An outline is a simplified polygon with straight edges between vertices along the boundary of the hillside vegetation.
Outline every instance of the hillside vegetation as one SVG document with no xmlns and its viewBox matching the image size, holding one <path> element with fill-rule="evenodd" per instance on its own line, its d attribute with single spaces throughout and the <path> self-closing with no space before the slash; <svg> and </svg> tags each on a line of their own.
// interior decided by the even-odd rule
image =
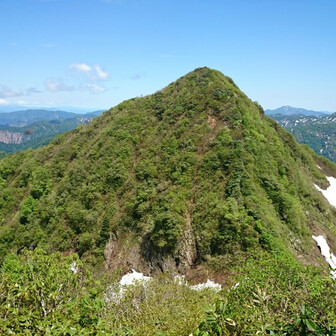
<svg viewBox="0 0 336 336">
<path fill-rule="evenodd" d="M 297 144 L 292 136 L 263 115 L 262 110 L 245 96 L 230 79 L 215 71 L 204 68 L 191 73 L 151 96 L 129 100 L 106 112 L 100 117 L 70 133 L 59 137 L 47 147 L 14 155 L 0 162 L 0 171 L 2 178 L 2 229 L 7 231 L 8 239 L 3 249 L 40 246 L 48 250 L 75 250 L 90 257 L 102 255 L 102 251 L 111 232 L 120 239 L 126 238 L 125 244 L 147 244 L 152 254 L 178 257 L 180 244 L 185 240 L 183 232 L 190 231 L 197 251 L 196 259 L 201 260 L 207 256 L 243 251 L 252 246 L 258 248 L 276 241 L 288 243 L 289 235 L 302 240 L 301 249 L 311 248 L 310 237 L 314 226 L 329 227 L 334 215 L 333 209 L 326 211 L 328 206 L 312 183 L 328 186 L 325 177 L 316 166 L 316 158 L 312 151 Z M 326 162 L 324 168 L 334 174 L 334 166 Z"/>
<path fill-rule="evenodd" d="M 44 258 L 24 250 L 44 251 L 52 256 L 57 250 L 66 255 L 76 252 L 83 263 L 83 278 L 89 279 L 88 267 L 98 276 L 107 271 L 110 275 L 120 269 L 124 272 L 132 268 L 150 274 L 159 274 L 163 271 L 191 275 L 206 267 L 208 274 L 220 275 L 227 290 L 238 280 L 241 284 L 236 291 L 225 291 L 217 296 L 189 294 L 181 302 L 175 295 L 174 282 L 162 281 L 172 302 L 184 313 L 176 317 L 177 326 L 174 330 L 171 309 L 152 309 L 166 294 L 139 294 L 141 299 L 126 301 L 124 306 L 106 307 L 100 284 L 79 288 L 77 280 L 69 292 L 73 297 L 68 306 L 60 305 L 47 314 L 46 327 L 66 321 L 75 327 L 73 334 L 89 333 L 100 335 L 97 330 L 114 330 L 116 335 L 148 334 L 167 335 L 189 335 L 207 315 L 200 309 L 207 299 L 210 304 L 217 299 L 228 304 L 208 308 L 208 319 L 199 325 L 198 335 L 246 335 L 262 330 L 263 334 L 300 335 L 301 330 L 328 330 L 335 321 L 332 299 L 328 299 L 323 292 L 335 293 L 334 283 L 322 277 L 325 271 L 303 266 L 309 264 L 320 265 L 319 253 L 311 234 L 324 234 L 331 246 L 335 247 L 335 210 L 315 187 L 314 183 L 325 189 L 329 185 L 326 176 L 336 176 L 335 165 L 294 140 L 293 136 L 265 115 L 261 107 L 247 98 L 229 77 L 208 68 L 199 68 L 152 95 L 126 101 L 89 123 L 58 137 L 46 147 L 14 154 L 0 161 L 0 205 L 1 209 L 0 256 L 4 264 L 1 275 L 6 280 L 4 293 L 14 291 L 19 298 L 14 305 L 24 299 L 15 289 L 15 282 L 29 287 L 35 265 L 26 274 L 23 258 L 33 258 L 31 263 L 43 263 Z M 27 324 L 36 330 L 44 310 Z M 71 262 L 56 254 L 60 271 Z M 36 303 L 28 300 L 26 309 L 33 310 Z M 2 316 L 11 316 L 5 307 Z M 92 293 L 85 288 L 100 288 Z M 61 335 L 71 335 L 68 329 Z M 305 303 L 312 307 L 305 310 Z"/>
</svg>

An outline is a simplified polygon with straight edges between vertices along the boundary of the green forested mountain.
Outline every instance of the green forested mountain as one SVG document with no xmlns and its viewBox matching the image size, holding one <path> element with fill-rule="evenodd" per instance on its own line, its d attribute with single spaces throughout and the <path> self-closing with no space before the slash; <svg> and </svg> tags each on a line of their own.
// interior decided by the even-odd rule
<svg viewBox="0 0 336 336">
<path fill-rule="evenodd" d="M 246 335 L 258 332 L 263 334 L 300 335 L 311 330 L 330 331 L 336 320 L 332 298 L 336 291 L 334 284 L 322 268 L 311 268 L 304 265 L 324 265 L 311 234 L 323 234 L 334 249 L 336 211 L 313 185 L 325 188 L 329 185 L 326 176 L 336 176 L 335 165 L 294 140 L 293 136 L 265 115 L 261 107 L 247 98 L 229 77 L 208 68 L 199 68 L 152 95 L 126 101 L 87 124 L 81 125 L 75 130 L 60 136 L 43 148 L 13 154 L 0 161 L 0 256 L 4 266 L 1 274 L 7 287 L 3 287 L 3 306 L 7 308 L 10 287 L 15 292 L 17 280 L 34 298 L 32 270 L 43 270 L 42 282 L 48 280 L 52 289 L 57 268 L 74 283 L 66 282 L 70 294 L 64 294 L 67 306 L 59 304 L 47 313 L 43 310 L 25 320 L 32 330 L 51 330 L 49 334 L 70 335 L 70 331 L 59 331 L 67 322 L 74 329 L 73 334 L 98 334 L 103 331 L 116 335 L 189 335 L 205 317 L 199 305 L 216 297 L 206 294 L 181 294 L 182 301 L 175 296 L 177 289 L 163 280 L 165 292 L 149 292 L 138 301 L 126 301 L 121 305 L 106 307 L 106 301 L 99 291 L 87 291 L 86 286 L 78 287 L 77 275 L 70 275 L 69 266 L 76 257 L 64 257 L 76 251 L 82 261 L 75 259 L 88 280 L 86 267 L 101 275 L 103 268 L 110 274 L 115 270 L 127 271 L 133 268 L 148 274 L 158 274 L 163 271 L 184 273 L 191 279 L 208 273 L 218 277 L 227 290 L 216 298 L 223 301 L 207 310 L 208 319 L 201 323 L 194 335 Z M 6 315 L 9 325 L 21 327 L 15 316 L 22 318 L 21 310 L 7 310 L 3 308 L 2 317 Z M 168 296 L 174 308 L 159 306 Z M 13 302 L 21 302 L 21 295 L 13 296 Z M 34 308 L 33 299 L 27 303 L 28 310 Z M 229 288 L 239 281 L 234 291 Z M 26 272 L 26 265 L 33 265 Z"/>
<path fill-rule="evenodd" d="M 25 235 L 24 240 L 19 233 L 9 246 L 25 246 L 44 245 L 46 249 L 76 250 L 83 254 L 92 254 L 99 245 L 101 230 L 113 231 L 121 240 L 125 234 L 130 246 L 146 244 L 155 255 L 180 257 L 183 232 L 188 229 L 195 241 L 191 244 L 198 249 L 196 259 L 203 259 L 206 255 L 232 253 L 258 243 L 261 234 L 272 233 L 275 240 L 285 240 L 282 236 L 290 233 L 301 239 L 310 237 L 309 221 L 315 216 L 315 220 L 327 227 L 330 219 L 306 201 L 301 192 L 316 202 L 321 198 L 313 184 L 327 185 L 326 179 L 316 166 L 316 161 L 322 161 L 305 147 L 299 146 L 291 136 L 264 115 L 262 110 L 241 93 L 231 80 L 214 71 L 204 68 L 191 73 L 154 95 L 124 102 L 100 117 L 70 133 L 59 137 L 50 145 L 44 148 L 15 155 L 1 162 L 3 193 L 8 190 L 10 197 L 4 197 L 2 204 L 2 225 Z M 237 218 L 227 219 L 222 213 L 234 213 Z M 305 210 L 311 212 L 308 219 Z M 255 224 L 262 226 L 256 231 Z"/>
<path fill-rule="evenodd" d="M 336 162 L 336 114 L 320 117 L 297 115 L 286 116 L 278 114 L 270 115 L 271 118 L 275 120 L 283 127 L 293 134 L 296 140 L 300 143 L 306 144 L 313 149 L 316 153 L 325 157 L 334 162 Z"/>
</svg>

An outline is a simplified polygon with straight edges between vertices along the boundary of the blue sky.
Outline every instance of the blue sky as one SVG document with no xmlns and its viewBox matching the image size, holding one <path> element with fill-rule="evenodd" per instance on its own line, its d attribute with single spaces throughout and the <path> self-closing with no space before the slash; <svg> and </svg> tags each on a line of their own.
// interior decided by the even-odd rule
<svg viewBox="0 0 336 336">
<path fill-rule="evenodd" d="M 257 101 L 265 108 L 274 108 L 285 105 L 321 110 L 336 111 L 336 0 L 192 0 L 167 1 L 159 0 L 0 0 L 0 107 L 10 104 L 38 107 L 71 106 L 86 108 L 108 108 L 126 99 L 155 92 L 186 73 L 200 66 L 207 66 L 218 70 L 231 77 L 250 98 Z"/>
</svg>

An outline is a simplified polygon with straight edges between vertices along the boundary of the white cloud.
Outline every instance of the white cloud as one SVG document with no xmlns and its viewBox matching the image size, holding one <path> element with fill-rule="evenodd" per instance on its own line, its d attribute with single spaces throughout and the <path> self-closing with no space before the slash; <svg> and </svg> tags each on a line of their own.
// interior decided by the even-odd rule
<svg viewBox="0 0 336 336">
<path fill-rule="evenodd" d="M 15 103 L 15 104 L 22 105 L 26 105 L 29 103 L 25 100 L 19 99 L 21 100 L 17 100 Z"/>
<path fill-rule="evenodd" d="M 8 98 L 25 96 L 30 95 L 36 93 L 40 93 L 41 91 L 34 87 L 30 87 L 27 89 L 23 91 L 17 91 L 12 89 L 5 85 L 0 85 L 0 98 Z"/>
<path fill-rule="evenodd" d="M 26 91 L 26 95 L 30 95 L 36 93 L 41 93 L 41 91 L 34 87 L 29 87 Z"/>
<path fill-rule="evenodd" d="M 106 90 L 105 88 L 94 83 L 87 83 L 83 88 L 84 90 L 88 90 L 91 94 L 97 94 L 105 92 Z"/>
<path fill-rule="evenodd" d="M 89 79 L 93 82 L 103 80 L 107 80 L 108 78 L 108 73 L 102 70 L 102 69 L 100 65 L 91 66 L 85 63 L 74 63 L 69 66 L 69 67 L 79 73 L 86 73 Z"/>
<path fill-rule="evenodd" d="M 106 91 L 106 87 L 99 85 L 100 82 L 108 79 L 109 76 L 107 72 L 103 70 L 101 66 L 97 64 L 95 65 L 90 65 L 86 63 L 73 63 L 69 65 L 69 69 L 73 70 L 68 73 L 69 76 L 66 81 L 61 78 L 50 78 L 45 81 L 45 86 L 47 90 L 51 92 L 70 91 L 87 91 L 91 94 L 97 94 L 102 93 Z M 33 92 L 31 87 L 31 92 Z"/>
<path fill-rule="evenodd" d="M 74 63 L 70 65 L 70 68 L 73 69 L 78 70 L 76 71 L 88 73 L 91 72 L 92 68 L 88 65 L 84 63 Z"/>
<path fill-rule="evenodd" d="M 21 92 L 13 90 L 7 86 L 4 85 L 0 85 L 0 97 L 3 98 L 16 97 L 21 96 L 24 94 Z"/>
<path fill-rule="evenodd" d="M 98 84 L 102 81 L 107 80 L 109 76 L 107 72 L 103 70 L 101 66 L 97 64 L 92 66 L 85 63 L 73 63 L 68 67 L 73 70 L 72 75 L 76 75 L 72 77 L 75 83 L 73 89 L 84 91 L 87 91 L 92 94 L 97 94 L 105 92 L 106 88 Z M 85 74 L 85 76 L 82 75 Z"/>
<path fill-rule="evenodd" d="M 106 80 L 108 77 L 108 73 L 103 71 L 99 65 L 96 65 L 95 68 L 97 75 L 98 78 L 102 80 Z"/>
<path fill-rule="evenodd" d="M 45 81 L 45 85 L 46 89 L 52 92 L 69 91 L 73 91 L 75 87 L 71 86 L 70 86 L 64 83 L 62 79 L 48 79 Z"/>
<path fill-rule="evenodd" d="M 9 103 L 7 100 L 0 98 L 0 105 L 8 105 Z"/>
</svg>

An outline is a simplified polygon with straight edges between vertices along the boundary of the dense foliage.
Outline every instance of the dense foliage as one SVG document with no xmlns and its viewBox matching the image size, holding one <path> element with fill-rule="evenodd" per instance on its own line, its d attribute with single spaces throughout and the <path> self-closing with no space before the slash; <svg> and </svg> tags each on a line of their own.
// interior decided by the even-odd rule
<svg viewBox="0 0 336 336">
<path fill-rule="evenodd" d="M 335 281 L 329 277 L 321 277 L 321 270 L 313 267 L 302 267 L 290 254 L 255 255 L 244 261 L 244 265 L 237 268 L 237 284 L 224 294 L 225 298 L 210 305 L 206 308 L 206 317 L 200 324 L 194 335 L 199 336 L 246 335 L 336 335 L 336 327 L 335 297 L 336 286 Z"/>
<path fill-rule="evenodd" d="M 220 255 L 258 248 L 269 250 L 276 248 L 294 248 L 300 253 L 312 250 L 311 229 L 317 225 L 334 233 L 335 212 L 314 187 L 313 182 L 325 187 L 328 183 L 323 173 L 316 166 L 316 160 L 326 173 L 336 174 L 332 163 L 321 161 L 309 148 L 298 145 L 292 136 L 264 115 L 261 107 L 249 100 L 235 85 L 232 80 L 213 70 L 202 68 L 191 73 L 153 95 L 126 101 L 86 125 L 82 125 L 74 131 L 60 136 L 49 145 L 36 151 L 27 151 L 12 155 L 0 161 L 0 195 L 1 221 L 0 248 L 2 257 L 12 250 L 40 247 L 48 251 L 76 250 L 80 256 L 94 263 L 103 260 L 103 250 L 111 230 L 125 246 L 149 246 L 152 253 L 175 256 L 177 264 L 184 230 L 188 229 L 194 238 L 199 261 L 210 255 Z"/>
<path fill-rule="evenodd" d="M 294 336 L 303 322 L 309 329 L 330 330 L 335 326 L 334 304 L 335 284 L 319 275 L 323 270 L 303 267 L 298 261 L 319 264 L 318 251 L 311 237 L 313 233 L 323 232 L 333 248 L 334 242 L 336 211 L 313 185 L 328 187 L 326 176 L 336 176 L 336 166 L 295 141 L 294 137 L 265 115 L 261 107 L 247 98 L 228 77 L 208 68 L 201 68 L 190 73 L 153 95 L 126 101 L 73 131 L 59 136 L 48 146 L 11 155 L 0 161 L 0 215 L 1 313 L 3 333 L 55 335 L 188 335 L 195 330 L 202 335 L 218 335 L 211 329 L 221 327 L 220 334 L 267 334 L 290 330 Z M 96 276 L 101 276 L 105 256 L 109 268 L 140 266 L 154 272 L 184 270 L 199 263 L 226 275 L 226 290 L 219 294 L 196 292 L 164 277 L 153 281 L 153 291 L 137 287 L 116 304 L 106 299 L 106 289 L 111 279 L 98 285 L 93 282 L 88 269 L 94 270 Z M 213 305 L 217 299 L 221 302 L 204 312 L 200 309 L 206 303 Z M 232 290 L 234 276 L 240 284 Z M 72 270 L 74 260 L 78 273 Z"/>
<path fill-rule="evenodd" d="M 165 276 L 152 281 L 148 287 L 141 285 L 133 287 L 122 297 L 111 301 L 108 288 L 112 285 L 117 286 L 116 278 L 103 279 L 99 282 L 93 280 L 92 275 L 84 267 L 76 254 L 65 257 L 58 253 L 47 255 L 40 250 L 33 251 L 25 251 L 20 256 L 8 255 L 0 271 L 0 335 L 55 335 L 59 336 L 78 335 L 113 335 L 117 336 L 136 335 L 179 335 L 189 333 L 197 327 L 197 323 L 204 315 L 202 307 L 209 301 L 215 300 L 216 293 L 210 291 L 198 292 L 190 290 L 187 286 L 179 285 L 171 277 Z"/>
<path fill-rule="evenodd" d="M 269 254 L 261 253 L 252 255 L 247 259 L 238 257 L 220 264 L 221 271 L 231 271 L 233 277 L 222 291 L 218 293 L 210 289 L 195 292 L 182 280 L 177 281 L 167 273 L 148 282 L 129 287 L 122 296 L 118 295 L 118 274 L 103 278 L 97 282 L 75 254 L 64 257 L 59 253 L 47 255 L 39 249 L 33 251 L 24 251 L 19 255 L 8 255 L 0 270 L 0 334 L 7 335 L 104 335 L 127 336 L 135 335 L 179 336 L 183 335 L 206 336 L 239 335 L 336 335 L 336 316 L 334 307 L 335 303 L 336 285 L 334 280 L 321 276 L 321 269 L 301 266 L 291 255 L 273 253 Z"/>
</svg>

